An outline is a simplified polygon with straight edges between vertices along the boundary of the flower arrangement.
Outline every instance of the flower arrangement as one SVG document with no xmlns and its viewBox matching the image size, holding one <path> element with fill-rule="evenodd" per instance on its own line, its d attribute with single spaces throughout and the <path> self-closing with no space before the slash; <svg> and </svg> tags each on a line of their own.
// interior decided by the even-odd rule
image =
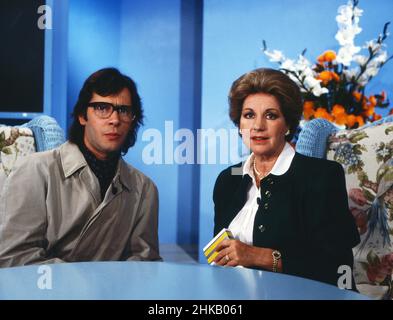
<svg viewBox="0 0 393 320">
<path fill-rule="evenodd" d="M 318 57 L 316 63 L 312 65 L 305 55 L 306 49 L 301 53 L 296 61 L 285 57 L 281 51 L 275 50 L 271 51 L 267 49 L 266 42 L 263 40 L 263 50 L 265 55 L 269 57 L 271 62 L 277 62 L 280 66 L 280 70 L 287 74 L 299 85 L 304 99 L 303 114 L 305 120 L 310 120 L 314 118 L 324 118 L 348 129 L 359 127 L 366 123 L 380 119 L 381 115 L 377 114 L 375 108 L 387 108 L 389 104 L 385 91 L 367 96 L 365 92 L 366 85 L 377 75 L 379 71 L 393 56 L 388 57 L 384 42 L 389 35 L 388 31 L 389 21 L 384 25 L 383 32 L 375 39 L 367 42 L 362 48 L 355 45 L 355 36 L 361 32 L 359 21 L 363 11 L 358 6 L 358 0 L 350 0 L 347 4 L 339 7 L 336 19 L 338 26 L 338 31 L 335 37 L 340 45 L 338 52 L 327 50 Z M 361 48 L 367 50 L 367 55 L 360 55 Z"/>
</svg>

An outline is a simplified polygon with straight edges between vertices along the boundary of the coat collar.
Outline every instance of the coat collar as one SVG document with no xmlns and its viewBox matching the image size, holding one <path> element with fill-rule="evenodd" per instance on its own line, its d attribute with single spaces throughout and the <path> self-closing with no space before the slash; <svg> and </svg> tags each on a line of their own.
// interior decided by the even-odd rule
<svg viewBox="0 0 393 320">
<path fill-rule="evenodd" d="M 60 153 L 61 165 L 66 179 L 71 176 L 80 169 L 88 166 L 86 161 L 82 153 L 77 145 L 68 141 L 59 147 Z M 132 188 L 131 182 L 129 178 L 130 176 L 130 168 L 132 173 L 134 169 L 130 166 L 128 166 L 126 162 L 120 157 L 118 167 L 113 181 L 119 181 L 126 189 L 131 190 Z"/>
</svg>

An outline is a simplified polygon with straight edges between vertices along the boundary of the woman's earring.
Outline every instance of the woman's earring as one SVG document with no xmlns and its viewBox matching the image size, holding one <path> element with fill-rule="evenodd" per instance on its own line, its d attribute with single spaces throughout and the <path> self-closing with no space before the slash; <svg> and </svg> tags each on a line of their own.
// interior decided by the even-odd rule
<svg viewBox="0 0 393 320">
<path fill-rule="evenodd" d="M 239 129 L 239 134 L 242 135 L 242 129 Z"/>
<path fill-rule="evenodd" d="M 290 131 L 289 128 L 285 134 L 285 136 L 288 136 L 290 133 Z"/>
</svg>

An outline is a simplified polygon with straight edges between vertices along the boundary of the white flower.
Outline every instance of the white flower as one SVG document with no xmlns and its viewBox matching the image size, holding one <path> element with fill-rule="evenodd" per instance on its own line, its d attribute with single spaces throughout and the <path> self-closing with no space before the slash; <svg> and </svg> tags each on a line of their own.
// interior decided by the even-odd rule
<svg viewBox="0 0 393 320">
<path fill-rule="evenodd" d="M 325 88 L 321 87 L 320 82 L 321 84 L 321 80 L 317 80 L 314 76 L 308 76 L 304 78 L 303 82 L 306 88 L 307 88 L 317 97 L 319 97 L 321 95 L 329 92 L 327 88 Z"/>
<path fill-rule="evenodd" d="M 369 78 L 366 72 L 364 72 L 360 77 L 358 80 L 358 84 L 363 87 L 365 87 L 367 84 L 369 80 Z"/>
<path fill-rule="evenodd" d="M 312 89 L 312 93 L 317 97 L 322 96 L 320 95 L 325 94 L 329 92 L 330 91 L 326 88 L 318 86 L 316 86 Z"/>
<path fill-rule="evenodd" d="M 369 40 L 371 41 L 366 41 L 365 46 L 364 44 L 364 48 L 369 49 L 370 49 L 374 52 L 378 51 L 381 47 L 381 44 L 377 43 L 376 40 Z"/>
<path fill-rule="evenodd" d="M 308 77 L 315 77 L 316 74 L 315 73 L 310 67 L 306 67 L 308 68 L 303 69 L 301 73 L 301 75 L 303 78 Z"/>
<path fill-rule="evenodd" d="M 302 65 L 309 66 L 311 65 L 311 63 L 304 55 L 300 54 L 298 57 L 297 63 Z"/>
<path fill-rule="evenodd" d="M 336 17 L 336 21 L 340 24 L 343 25 L 347 25 L 351 23 L 352 15 L 352 9 L 350 5 L 349 4 L 347 5 L 343 5 L 338 8 L 338 10 L 337 10 L 339 15 Z"/>
<path fill-rule="evenodd" d="M 389 155 L 389 150 L 386 148 L 384 148 L 382 149 L 378 151 L 377 150 L 377 154 L 383 157 L 385 157 Z"/>
<path fill-rule="evenodd" d="M 355 38 L 362 30 L 359 25 L 363 11 L 357 7 L 358 2 L 354 0 L 349 0 L 347 4 L 339 7 L 336 19 L 338 27 L 335 37 L 340 46 L 336 54 L 336 59 L 330 58 L 334 55 L 324 55 L 318 58 L 318 63 L 314 65 L 302 55 L 298 56 L 297 60 L 287 59 L 281 51 L 275 50 L 269 51 L 264 49 L 264 52 L 272 62 L 277 62 L 280 66 L 283 72 L 287 74 L 293 81 L 299 85 L 301 92 L 305 94 L 305 98 L 321 102 L 324 106 L 327 98 L 329 103 L 336 104 L 336 94 L 327 95 L 320 101 L 318 97 L 329 93 L 329 89 L 338 90 L 341 96 L 341 88 L 345 99 L 351 100 L 353 91 L 360 91 L 365 88 L 369 81 L 377 75 L 381 67 L 388 61 L 389 57 L 383 42 L 388 35 L 386 24 L 383 34 L 379 35 L 378 40 L 367 41 L 363 47 L 355 45 Z M 331 72 L 332 79 L 328 79 L 326 83 L 318 79 L 322 69 Z M 364 54 L 359 54 L 361 49 L 366 49 Z"/>
<path fill-rule="evenodd" d="M 285 60 L 285 57 L 281 51 L 277 50 L 270 51 L 266 50 L 263 52 L 269 57 L 271 62 L 281 62 Z"/>
<path fill-rule="evenodd" d="M 363 12 L 363 10 L 357 7 L 355 7 L 353 11 L 353 16 L 354 14 L 355 18 L 357 18 L 361 16 Z M 347 3 L 350 4 L 350 2 Z"/>
<path fill-rule="evenodd" d="M 379 69 L 375 67 L 371 66 L 372 67 L 367 67 L 366 71 L 365 69 L 365 74 L 369 77 L 375 77 L 378 73 Z"/>
<path fill-rule="evenodd" d="M 348 69 L 343 71 L 344 74 L 347 81 L 351 81 L 353 77 L 355 80 L 358 75 L 360 71 L 359 68 L 354 68 L 352 69 Z"/>
<path fill-rule="evenodd" d="M 385 63 L 388 58 L 388 55 L 386 51 L 382 51 L 378 56 L 376 56 L 374 61 L 376 61 L 379 65 Z"/>
<path fill-rule="evenodd" d="M 286 59 L 285 61 L 281 63 L 281 68 L 286 69 L 292 71 L 296 71 L 296 69 L 294 61 L 290 59 Z"/>
<path fill-rule="evenodd" d="M 342 63 L 344 66 L 348 66 L 351 64 L 353 55 L 354 55 L 360 51 L 360 47 L 352 46 L 344 46 L 339 49 L 336 60 L 338 63 Z"/>
<path fill-rule="evenodd" d="M 353 16 L 356 24 L 359 22 L 359 17 L 363 14 L 363 10 L 358 8 L 358 7 L 353 8 L 351 1 L 348 1 L 347 5 L 343 5 L 338 8 L 338 12 L 339 14 L 336 18 L 337 22 L 347 24 L 353 23 L 351 22 Z"/>
<path fill-rule="evenodd" d="M 336 40 L 338 41 L 341 46 L 352 45 L 354 44 L 354 40 L 355 36 L 361 32 L 363 30 L 359 27 L 347 27 L 349 28 L 342 29 L 337 32 L 335 36 Z"/>
<path fill-rule="evenodd" d="M 302 84 L 301 83 L 297 77 L 291 73 L 286 74 L 290 77 L 288 78 L 292 78 L 290 79 L 293 80 L 300 88 L 301 92 L 307 92 L 307 90 L 303 88 Z"/>
<path fill-rule="evenodd" d="M 365 65 L 368 59 L 368 57 L 361 55 L 356 55 L 353 57 L 353 61 L 354 61 L 360 65 Z"/>
<path fill-rule="evenodd" d="M 316 78 L 312 76 L 308 76 L 304 78 L 304 81 L 303 81 L 306 87 L 311 89 L 317 86 L 320 86 L 321 80 L 314 79 Z"/>
</svg>

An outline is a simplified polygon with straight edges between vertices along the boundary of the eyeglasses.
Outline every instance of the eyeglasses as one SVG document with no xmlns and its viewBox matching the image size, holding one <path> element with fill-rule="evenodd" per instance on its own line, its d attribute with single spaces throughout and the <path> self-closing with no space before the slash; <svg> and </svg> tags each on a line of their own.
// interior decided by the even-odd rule
<svg viewBox="0 0 393 320">
<path fill-rule="evenodd" d="M 121 121 L 128 122 L 133 121 L 135 118 L 131 110 L 131 106 L 127 105 L 119 105 L 117 106 L 107 102 L 92 102 L 88 104 L 89 107 L 93 107 L 94 109 L 95 114 L 100 118 L 104 119 L 108 119 L 112 114 L 116 110 L 118 114 Z"/>
</svg>

